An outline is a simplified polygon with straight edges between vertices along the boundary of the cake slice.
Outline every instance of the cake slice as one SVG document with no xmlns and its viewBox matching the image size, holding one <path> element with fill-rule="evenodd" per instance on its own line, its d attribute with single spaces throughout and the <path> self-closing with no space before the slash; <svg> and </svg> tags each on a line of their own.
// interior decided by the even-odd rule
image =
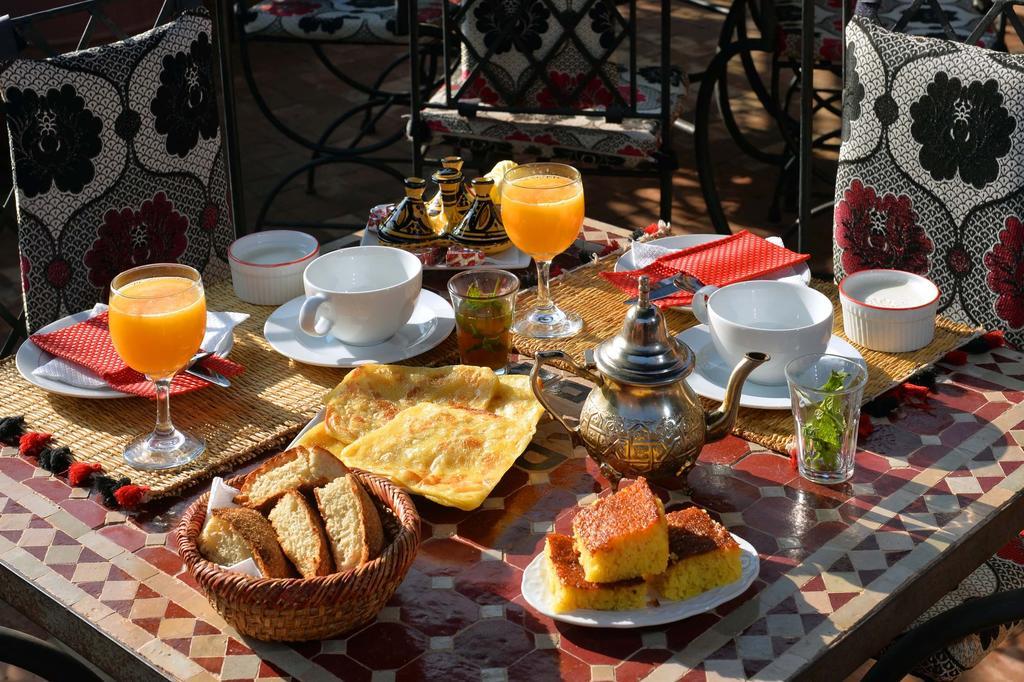
<svg viewBox="0 0 1024 682">
<path fill-rule="evenodd" d="M 662 573 L 653 577 L 651 581 L 662 597 L 668 600 L 684 600 L 712 589 L 732 583 L 741 577 L 741 550 L 733 537 L 723 526 L 712 519 L 705 510 L 695 507 L 667 513 L 670 556 L 669 567 Z"/>
<path fill-rule="evenodd" d="M 383 547 L 383 530 L 379 514 L 371 499 L 354 476 L 345 475 L 316 490 L 315 495 L 337 571 L 349 570 L 378 556 Z"/>
<path fill-rule="evenodd" d="M 235 498 L 235 503 L 255 509 L 262 509 L 269 506 L 292 489 L 307 490 L 324 485 L 347 473 L 347 468 L 328 451 L 316 446 L 312 447 L 298 446 L 272 457 L 247 475 L 239 493 Z"/>
<path fill-rule="evenodd" d="M 222 566 L 230 566 L 251 557 L 265 578 L 286 578 L 294 575 L 284 555 L 270 522 L 259 513 L 247 508 L 222 508 L 213 510 L 198 539 L 199 550 L 206 559 Z"/>
<path fill-rule="evenodd" d="M 579 609 L 621 610 L 644 608 L 647 600 L 647 586 L 643 579 L 637 578 L 609 583 L 594 583 L 586 580 L 571 538 L 560 534 L 549 534 L 546 539 L 545 556 L 547 589 L 552 601 L 552 608 L 559 613 Z"/>
<path fill-rule="evenodd" d="M 631 485 L 580 510 L 573 519 L 572 528 L 585 579 L 590 582 L 606 583 L 658 574 L 664 571 L 668 562 L 668 535 L 663 503 L 650 489 L 645 479 L 640 477 Z"/>
<path fill-rule="evenodd" d="M 283 551 L 304 578 L 328 575 L 333 572 L 333 564 L 329 547 L 319 515 L 311 506 L 302 493 L 292 490 L 281 497 L 270 512 L 268 516 Z"/>
</svg>

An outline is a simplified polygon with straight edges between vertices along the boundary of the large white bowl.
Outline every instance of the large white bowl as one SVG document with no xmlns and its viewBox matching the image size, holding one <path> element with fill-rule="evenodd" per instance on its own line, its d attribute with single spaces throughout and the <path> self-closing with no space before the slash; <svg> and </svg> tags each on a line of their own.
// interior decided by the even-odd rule
<svg viewBox="0 0 1024 682">
<path fill-rule="evenodd" d="M 899 270 L 873 269 L 851 274 L 841 281 L 839 287 L 845 333 L 854 342 L 869 349 L 885 352 L 907 352 L 916 350 L 928 345 L 934 337 L 936 312 L 940 293 L 938 288 L 931 280 L 916 274 Z"/>
<path fill-rule="evenodd" d="M 303 294 L 303 273 L 307 265 L 319 255 L 319 244 L 315 237 L 298 231 L 282 230 L 272 230 L 248 234 L 234 241 L 228 249 L 228 254 L 234 291 L 241 300 L 258 305 L 280 305 Z"/>
</svg>

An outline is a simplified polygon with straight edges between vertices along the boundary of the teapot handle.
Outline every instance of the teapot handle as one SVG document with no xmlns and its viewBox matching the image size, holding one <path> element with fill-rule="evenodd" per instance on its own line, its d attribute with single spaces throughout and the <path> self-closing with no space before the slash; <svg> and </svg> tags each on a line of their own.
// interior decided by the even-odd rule
<svg viewBox="0 0 1024 682">
<path fill-rule="evenodd" d="M 542 367 L 547 363 L 553 360 L 559 360 L 567 364 L 576 375 L 598 384 L 602 383 L 601 378 L 588 370 L 576 364 L 568 354 L 563 351 L 553 350 L 555 351 L 540 351 L 536 353 L 533 367 L 530 374 L 531 387 L 535 396 L 548 413 L 563 426 L 575 442 L 578 436 L 578 427 L 573 427 L 568 424 L 563 415 L 555 411 L 545 395 L 543 381 L 540 374 Z"/>
</svg>

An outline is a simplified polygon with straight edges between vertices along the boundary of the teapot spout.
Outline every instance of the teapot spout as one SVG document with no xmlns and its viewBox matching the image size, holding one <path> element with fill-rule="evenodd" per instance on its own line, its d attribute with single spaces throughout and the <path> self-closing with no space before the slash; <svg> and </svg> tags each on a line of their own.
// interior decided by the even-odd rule
<svg viewBox="0 0 1024 682">
<path fill-rule="evenodd" d="M 748 352 L 740 363 L 736 365 L 731 374 L 728 382 L 724 398 L 720 406 L 706 417 L 705 442 L 717 441 L 723 438 L 731 431 L 737 416 L 743 385 L 751 372 L 756 368 L 771 359 L 768 354 L 761 352 Z"/>
</svg>

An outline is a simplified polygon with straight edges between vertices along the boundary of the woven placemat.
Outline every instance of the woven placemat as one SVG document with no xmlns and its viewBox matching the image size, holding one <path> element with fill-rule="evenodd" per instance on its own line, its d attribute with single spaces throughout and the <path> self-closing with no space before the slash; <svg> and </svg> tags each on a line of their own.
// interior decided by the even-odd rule
<svg viewBox="0 0 1024 682">
<path fill-rule="evenodd" d="M 275 308 L 248 304 L 235 297 L 229 281 L 222 281 L 207 288 L 207 299 L 209 310 L 245 312 L 251 317 L 235 329 L 235 344 L 229 357 L 245 366 L 245 373 L 233 379 L 231 389 L 211 387 L 171 399 L 174 423 L 206 439 L 207 451 L 193 463 L 173 472 L 145 472 L 126 466 L 121 456 L 125 443 L 152 428 L 155 418 L 155 403 L 137 398 L 94 400 L 52 395 L 27 383 L 18 373 L 13 357 L 0 362 L 0 385 L 5 389 L 0 401 L 0 416 L 23 414 L 30 429 L 52 432 L 59 443 L 70 447 L 77 460 L 101 463 L 106 472 L 130 477 L 134 483 L 149 486 L 154 499 L 174 493 L 189 485 L 227 471 L 269 449 L 283 445 L 320 409 L 322 394 L 341 380 L 347 370 L 304 365 L 290 360 L 273 350 L 263 337 L 263 324 Z M 404 363 L 419 365 L 444 365 L 459 361 L 454 334 L 441 345 Z"/>
<path fill-rule="evenodd" d="M 540 350 L 562 350 L 572 355 L 577 362 L 582 362 L 584 352 L 621 330 L 627 308 L 623 303 L 626 295 L 598 275 L 601 271 L 611 269 L 620 254 L 616 253 L 560 276 L 552 282 L 552 295 L 561 308 L 581 314 L 585 320 L 584 331 L 570 339 L 538 340 L 515 336 L 513 343 L 518 352 L 530 356 Z M 915 352 L 894 354 L 873 351 L 857 346 L 869 367 L 869 376 L 865 391 L 865 402 L 878 396 L 979 334 L 980 330 L 938 316 L 935 340 L 928 346 Z M 736 435 L 779 452 L 785 452 L 794 434 L 793 417 L 788 410 L 775 411 L 741 408 L 734 430 Z M 837 286 L 833 283 L 815 280 L 810 285 L 830 297 L 835 308 L 834 334 L 849 341 L 844 333 Z M 664 312 L 670 333 L 676 334 L 699 323 L 691 314 L 671 309 Z M 536 297 L 536 289 L 528 289 L 520 295 L 517 304 L 521 311 L 532 305 Z M 705 401 L 706 406 L 714 405 L 711 401 Z"/>
</svg>

